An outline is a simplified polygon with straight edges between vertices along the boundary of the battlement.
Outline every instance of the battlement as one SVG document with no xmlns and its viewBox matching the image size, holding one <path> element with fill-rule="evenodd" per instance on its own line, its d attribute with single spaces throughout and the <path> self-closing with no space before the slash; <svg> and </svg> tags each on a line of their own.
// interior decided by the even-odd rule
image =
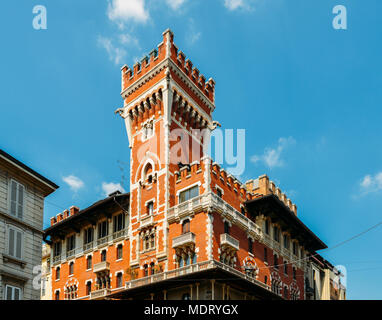
<svg viewBox="0 0 382 320">
<path fill-rule="evenodd" d="M 210 102 L 214 103 L 215 89 L 215 82 L 211 77 L 207 82 L 205 76 L 199 72 L 197 68 L 193 66 L 192 62 L 188 59 L 186 59 L 186 55 L 181 51 L 177 47 L 174 43 L 174 37 L 173 32 L 168 28 L 163 34 L 163 40 L 156 48 L 151 51 L 149 55 L 144 56 L 141 60 L 136 62 L 131 69 L 127 64 L 121 67 L 122 76 L 122 93 L 131 86 L 157 67 L 162 62 L 167 59 L 171 59 L 173 62 L 196 87 L 199 88 L 202 93 Z M 156 74 L 161 74 L 161 78 L 165 77 L 164 70 L 157 70 Z M 127 98 L 130 93 L 125 93 L 123 98 Z"/>
<path fill-rule="evenodd" d="M 297 216 L 297 206 L 288 198 L 286 194 L 282 192 L 280 188 L 276 186 L 274 182 L 269 180 L 269 178 L 267 175 L 263 175 L 258 178 L 259 179 L 250 180 L 246 182 L 247 189 L 252 191 L 254 193 L 265 195 L 272 194 L 276 195 L 284 204 L 287 207 Z"/>
<path fill-rule="evenodd" d="M 205 76 L 200 73 L 199 69 L 194 66 L 190 59 L 186 59 L 186 55 L 182 51 L 178 50 L 177 46 L 172 43 L 171 49 L 171 53 L 170 57 L 177 65 L 188 77 L 204 94 L 211 102 L 214 102 L 215 86 L 215 82 L 211 77 L 207 82 Z"/>
<path fill-rule="evenodd" d="M 55 217 L 51 217 L 50 221 L 52 226 L 76 214 L 80 211 L 78 207 L 74 206 L 71 206 L 69 210 L 67 209 L 62 212 L 63 213 L 58 213 Z"/>
</svg>

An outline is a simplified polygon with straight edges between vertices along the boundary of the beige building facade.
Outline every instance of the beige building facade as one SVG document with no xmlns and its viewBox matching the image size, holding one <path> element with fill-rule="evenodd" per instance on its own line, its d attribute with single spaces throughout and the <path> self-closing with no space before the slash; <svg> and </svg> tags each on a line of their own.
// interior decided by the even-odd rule
<svg viewBox="0 0 382 320">
<path fill-rule="evenodd" d="M 42 252 L 43 222 L 44 198 L 56 190 L 58 186 L 0 149 L 0 300 L 40 300 L 40 285 L 38 280 L 40 269 Z"/>
</svg>

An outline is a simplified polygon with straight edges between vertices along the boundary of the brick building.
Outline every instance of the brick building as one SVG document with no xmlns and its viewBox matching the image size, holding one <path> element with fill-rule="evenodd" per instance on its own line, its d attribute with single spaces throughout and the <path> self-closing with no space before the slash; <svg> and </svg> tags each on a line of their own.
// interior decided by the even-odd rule
<svg viewBox="0 0 382 320">
<path fill-rule="evenodd" d="M 74 207 L 53 218 L 51 227 L 46 230 L 45 237 L 52 245 L 52 294 L 55 299 L 296 299 L 305 299 L 305 280 L 308 267 L 308 256 L 327 246 L 298 219 L 296 205 L 265 175 L 253 180 L 242 183 L 207 156 L 205 152 L 211 133 L 219 125 L 211 118 L 215 107 L 215 81 L 206 79 L 175 45 L 172 32 L 167 29 L 163 34 L 163 42 L 132 69 L 122 66 L 122 97 L 125 105 L 116 111 L 124 119 L 130 146 L 130 194 L 115 193 L 81 211 Z"/>
</svg>

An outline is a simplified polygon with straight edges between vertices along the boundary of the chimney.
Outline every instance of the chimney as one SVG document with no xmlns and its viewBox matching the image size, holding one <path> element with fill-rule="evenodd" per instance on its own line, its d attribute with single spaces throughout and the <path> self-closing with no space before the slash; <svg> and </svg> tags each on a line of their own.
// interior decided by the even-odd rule
<svg viewBox="0 0 382 320">
<path fill-rule="evenodd" d="M 71 206 L 70 209 L 70 216 L 77 214 L 79 212 L 79 208 L 75 206 Z"/>
</svg>

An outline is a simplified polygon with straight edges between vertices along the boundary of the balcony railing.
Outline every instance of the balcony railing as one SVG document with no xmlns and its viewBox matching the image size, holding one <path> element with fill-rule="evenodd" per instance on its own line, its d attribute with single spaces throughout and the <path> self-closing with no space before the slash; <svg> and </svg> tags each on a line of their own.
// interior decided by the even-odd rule
<svg viewBox="0 0 382 320">
<path fill-rule="evenodd" d="M 57 264 L 60 263 L 62 258 L 61 257 L 61 253 L 60 255 L 54 256 L 53 259 L 53 264 Z"/>
<path fill-rule="evenodd" d="M 158 282 L 188 274 L 201 271 L 210 269 L 219 268 L 227 271 L 251 282 L 263 288 L 270 290 L 270 287 L 253 277 L 231 267 L 215 260 L 211 260 L 202 262 L 193 264 L 180 268 L 148 276 L 143 278 L 132 280 L 126 283 L 125 288 L 129 289 Z"/>
<path fill-rule="evenodd" d="M 86 244 L 83 245 L 83 250 L 84 252 L 92 249 L 94 245 L 94 244 L 93 240 L 92 242 L 90 242 Z"/>
<path fill-rule="evenodd" d="M 76 250 L 74 249 L 67 251 L 66 256 L 67 259 L 72 257 L 75 256 Z"/>
<path fill-rule="evenodd" d="M 211 192 L 204 194 L 177 205 L 173 207 L 168 210 L 168 221 L 171 223 L 177 221 L 190 215 L 203 210 L 211 209 L 220 213 L 224 217 L 236 224 L 246 231 L 255 238 L 260 239 L 263 237 L 261 228 L 255 223 L 246 217 L 241 213 L 235 209 L 222 199 L 215 194 Z"/>
<path fill-rule="evenodd" d="M 106 237 L 100 238 L 97 240 L 97 246 L 100 246 L 104 244 L 108 243 L 109 239 L 109 236 L 104 236 Z"/>
<path fill-rule="evenodd" d="M 195 234 L 191 232 L 187 232 L 189 233 L 182 234 L 182 235 L 172 239 L 172 248 L 175 248 L 184 246 L 195 245 Z"/>
<path fill-rule="evenodd" d="M 105 297 L 111 293 L 111 290 L 109 289 L 99 289 L 101 290 L 92 291 L 90 294 L 90 299 L 97 299 Z"/>
<path fill-rule="evenodd" d="M 102 261 L 104 262 L 101 262 L 97 264 L 95 264 L 93 268 L 93 272 L 96 273 L 106 272 L 110 270 L 110 263 L 106 261 Z"/>
<path fill-rule="evenodd" d="M 122 230 L 117 231 L 113 233 L 113 240 L 119 239 L 124 237 L 126 234 L 126 229 L 122 229 Z"/>
<path fill-rule="evenodd" d="M 225 233 L 220 235 L 220 242 L 222 246 L 227 246 L 234 250 L 239 250 L 239 241 L 228 234 Z"/>
</svg>

